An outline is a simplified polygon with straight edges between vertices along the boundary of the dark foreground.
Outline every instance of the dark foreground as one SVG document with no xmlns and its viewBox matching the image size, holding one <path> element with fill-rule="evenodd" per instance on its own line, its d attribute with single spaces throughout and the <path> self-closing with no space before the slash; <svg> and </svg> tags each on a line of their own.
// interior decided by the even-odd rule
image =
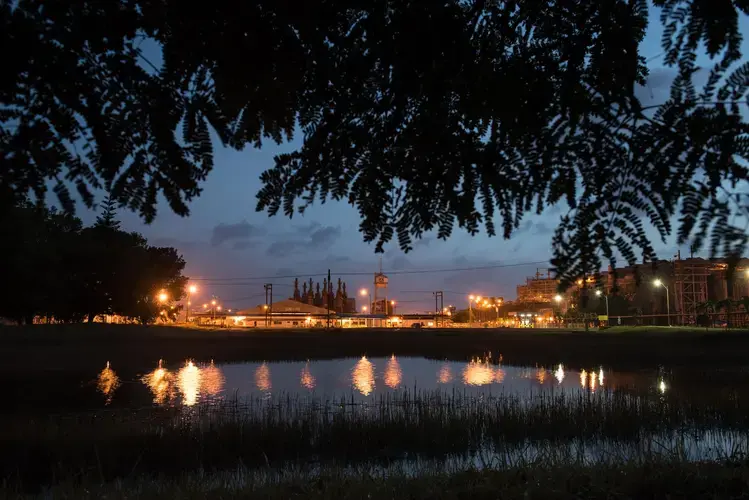
<svg viewBox="0 0 749 500">
<path fill-rule="evenodd" d="M 180 327 L 84 324 L 80 325 L 13 327 L 0 327 L 0 372 L 19 374 L 31 372 L 64 370 L 97 371 L 106 360 L 121 366 L 126 364 L 134 369 L 150 369 L 161 359 L 181 362 L 188 358 L 219 363 L 247 361 L 298 360 L 369 356 L 417 356 L 437 359 L 466 360 L 492 352 L 493 357 L 501 355 L 506 363 L 517 365 L 551 365 L 561 362 L 574 366 L 594 362 L 611 368 L 626 369 L 664 365 L 674 367 L 691 365 L 697 361 L 701 366 L 744 365 L 749 346 L 749 331 L 704 331 L 641 327 L 637 329 L 582 332 L 576 331 L 533 329 L 351 329 L 330 331 L 320 330 L 244 330 L 184 328 Z"/>
<path fill-rule="evenodd" d="M 364 473 L 354 477 L 344 477 L 334 473 L 315 478 L 291 475 L 281 484 L 256 485 L 240 472 L 228 477 L 215 479 L 208 475 L 191 475 L 174 482 L 131 479 L 116 483 L 54 488 L 51 492 L 54 498 L 87 499 L 143 499 L 160 498 L 183 499 L 235 499 L 244 498 L 332 500 L 337 499 L 440 499 L 524 499 L 603 499 L 638 500 L 668 498 L 691 499 L 741 499 L 749 497 L 749 463 L 731 461 L 720 463 L 689 464 L 676 462 L 580 467 L 558 466 L 524 466 L 502 471 L 470 471 L 454 474 L 420 474 L 415 478 L 397 474 L 387 477 Z M 9 492 L 0 490 L 0 498 L 28 498 Z"/>
</svg>

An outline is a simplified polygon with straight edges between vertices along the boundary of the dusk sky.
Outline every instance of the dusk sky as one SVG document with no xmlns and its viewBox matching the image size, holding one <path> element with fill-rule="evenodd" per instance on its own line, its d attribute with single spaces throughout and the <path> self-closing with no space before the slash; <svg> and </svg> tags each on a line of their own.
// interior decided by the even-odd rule
<svg viewBox="0 0 749 500">
<path fill-rule="evenodd" d="M 363 287 L 372 288 L 372 273 L 377 271 L 380 256 L 374 253 L 374 245 L 365 244 L 358 230 L 359 216 L 356 209 L 344 203 L 330 202 L 312 207 L 304 216 L 270 218 L 264 213 L 255 213 L 256 193 L 260 189 L 259 173 L 273 165 L 273 155 L 293 150 L 301 145 L 301 133 L 293 142 L 278 146 L 268 140 L 261 151 L 250 148 L 243 151 L 224 149 L 216 142 L 215 167 L 203 185 L 203 194 L 190 205 L 190 217 L 175 216 L 163 200 L 154 224 L 144 225 L 136 215 L 122 210 L 119 215 L 125 229 L 141 232 L 153 245 L 177 247 L 187 261 L 186 275 L 195 280 L 201 289 L 196 303 L 217 295 L 228 307 L 250 307 L 264 302 L 263 283 L 272 282 L 276 301 L 292 294 L 293 275 L 305 282 L 311 276 L 320 283 L 329 268 L 335 281 L 340 276 L 348 285 L 350 293 Z M 405 254 L 392 242 L 383 256 L 383 269 L 390 277 L 389 296 L 399 302 L 398 312 L 434 310 L 433 290 L 444 290 L 445 303 L 465 307 L 468 293 L 515 298 L 515 286 L 537 271 L 549 267 L 551 235 L 566 204 L 550 208 L 542 216 L 528 215 L 510 241 L 483 235 L 472 237 L 458 228 L 447 242 L 428 236 L 416 243 L 413 252 Z M 674 70 L 661 68 L 660 28 L 657 13 L 652 13 L 649 32 L 640 53 L 652 59 L 649 86 L 638 90 L 644 103 L 660 103 L 667 94 Z M 660 258 L 671 258 L 677 250 L 674 242 L 661 243 L 654 229 L 652 233 Z M 79 214 L 87 224 L 94 220 L 97 211 L 87 211 L 81 205 Z M 482 266 L 509 266 L 490 269 L 448 271 Z M 402 274 L 425 269 L 447 270 L 443 272 Z M 747 20 L 743 19 L 742 32 L 747 33 Z M 749 45 L 745 39 L 742 50 L 749 53 Z M 159 55 L 151 53 L 147 56 L 153 61 Z"/>
</svg>

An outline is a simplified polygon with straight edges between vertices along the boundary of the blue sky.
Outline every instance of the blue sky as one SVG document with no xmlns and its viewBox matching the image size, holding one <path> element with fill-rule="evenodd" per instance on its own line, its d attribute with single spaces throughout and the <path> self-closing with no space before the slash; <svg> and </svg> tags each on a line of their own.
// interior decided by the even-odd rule
<svg viewBox="0 0 749 500">
<path fill-rule="evenodd" d="M 275 298 L 291 295 L 293 278 L 274 277 L 299 275 L 300 281 L 306 281 L 310 275 L 323 275 L 329 268 L 335 280 L 341 273 L 366 273 L 342 277 L 353 290 L 371 286 L 373 273 L 377 270 L 380 256 L 374 253 L 374 245 L 364 244 L 358 230 L 359 218 L 356 210 L 344 203 L 319 204 L 291 220 L 282 216 L 270 218 L 264 213 L 255 213 L 255 195 L 261 185 L 258 178 L 262 171 L 272 166 L 274 155 L 300 147 L 301 137 L 279 147 L 267 140 L 262 150 L 235 151 L 217 146 L 214 168 L 203 185 L 203 194 L 190 205 L 191 214 L 184 218 L 174 215 L 165 203 L 160 203 L 157 218 L 151 225 L 144 225 L 135 214 L 122 211 L 120 217 L 126 229 L 142 232 L 152 244 L 175 246 L 187 260 L 186 275 L 199 280 L 200 292 L 197 302 L 216 296 L 229 307 L 249 307 L 263 302 L 263 283 L 273 282 Z M 551 235 L 563 207 L 554 207 L 539 216 L 528 216 L 511 240 L 481 235 L 474 237 L 457 230 L 447 242 L 429 236 L 416 244 L 413 251 L 405 254 L 392 243 L 382 257 L 385 272 L 390 272 L 390 295 L 401 304 L 399 311 L 434 310 L 433 290 L 445 290 L 445 303 L 465 307 L 467 294 L 473 293 L 515 298 L 515 286 L 540 269 L 548 267 Z M 650 85 L 639 90 L 643 102 L 660 102 L 667 94 L 671 71 L 660 67 L 661 57 L 651 61 Z M 640 53 L 649 58 L 660 54 L 661 28 L 655 11 L 651 16 L 648 34 Z M 403 270 L 467 268 L 494 265 L 508 266 L 502 268 L 416 274 L 397 274 Z M 661 258 L 671 258 L 677 249 L 673 241 L 662 244 L 652 231 Z M 80 216 L 88 223 L 95 219 L 95 213 L 81 208 Z M 258 278 L 242 281 L 201 281 L 207 278 Z M 749 51 L 745 40 L 744 53 Z"/>
</svg>

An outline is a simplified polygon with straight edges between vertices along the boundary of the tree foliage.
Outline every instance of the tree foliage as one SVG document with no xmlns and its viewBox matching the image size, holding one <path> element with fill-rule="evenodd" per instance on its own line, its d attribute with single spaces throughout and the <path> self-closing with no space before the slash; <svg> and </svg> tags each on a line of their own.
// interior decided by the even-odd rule
<svg viewBox="0 0 749 500">
<path fill-rule="evenodd" d="M 31 323 L 36 316 L 45 317 L 64 322 L 92 321 L 97 315 L 116 314 L 133 318 L 145 323 L 152 322 L 164 307 L 155 298 L 162 289 L 170 296 L 170 303 L 183 297 L 187 280 L 182 274 L 185 262 L 175 249 L 149 246 L 141 235 L 118 230 L 116 220 L 109 226 L 98 224 L 84 228 L 80 220 L 65 213 L 24 202 L 0 214 L 0 229 L 4 236 L 1 244 L 4 267 L 3 286 L 0 290 L 0 316 L 19 322 Z"/>
<path fill-rule="evenodd" d="M 662 15 L 652 22 L 647 0 L 449 0 L 437 3 L 425 0 L 222 1 L 194 4 L 163 0 L 63 0 L 0 2 L 0 36 L 8 50 L 0 85 L 0 185 L 42 197 L 50 179 L 64 208 L 73 208 L 67 185 L 73 183 L 85 202 L 93 205 L 96 188 L 112 185 L 111 198 L 152 220 L 159 192 L 182 215 L 213 164 L 212 132 L 221 144 L 237 148 L 291 138 L 297 125 L 305 138 L 300 149 L 277 157 L 274 166 L 263 172 L 257 209 L 292 216 L 317 200 L 344 199 L 360 211 L 362 236 L 380 249 L 394 238 L 405 251 L 428 230 L 449 238 L 456 225 L 474 235 L 482 229 L 509 238 L 525 213 L 563 202 L 570 206 L 553 239 L 554 263 L 565 285 L 600 268 L 602 259 L 651 260 L 655 253 L 645 227 L 650 223 L 664 238 L 673 232 L 671 217 L 679 214 L 678 238 L 718 254 L 735 254 L 747 246 L 747 233 L 732 223 L 732 214 L 749 212 L 740 184 L 746 180 L 749 140 L 740 107 L 747 102 L 749 63 L 741 62 L 739 16 L 749 14 L 749 4 L 742 0 L 652 0 Z M 662 23 L 664 63 L 676 71 L 669 99 L 655 110 L 642 105 L 634 91 L 648 76 L 639 45 L 649 22 Z M 704 47 L 714 60 L 703 89 L 695 87 L 696 56 Z M 161 48 L 161 62 L 148 60 L 139 46 L 145 38 Z"/>
</svg>

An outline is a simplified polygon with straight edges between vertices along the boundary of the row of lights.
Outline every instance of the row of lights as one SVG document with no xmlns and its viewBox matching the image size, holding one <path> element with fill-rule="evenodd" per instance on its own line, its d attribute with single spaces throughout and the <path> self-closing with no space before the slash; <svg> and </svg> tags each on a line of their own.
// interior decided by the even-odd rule
<svg viewBox="0 0 749 500">
<path fill-rule="evenodd" d="M 156 299 L 162 304 L 164 304 L 169 301 L 169 294 L 163 290 L 157 295 Z M 195 295 L 197 293 L 198 289 L 196 285 L 188 285 L 187 290 L 189 296 Z M 211 308 L 217 311 L 222 311 L 222 307 L 214 298 L 210 303 Z M 191 300 L 188 298 L 187 304 L 186 315 L 186 320 L 189 313 L 189 308 L 192 304 Z M 203 309 L 207 310 L 210 304 L 206 303 L 203 305 Z M 231 312 L 231 309 L 227 309 L 227 312 Z M 161 312 L 164 314 L 164 311 Z"/>
</svg>

